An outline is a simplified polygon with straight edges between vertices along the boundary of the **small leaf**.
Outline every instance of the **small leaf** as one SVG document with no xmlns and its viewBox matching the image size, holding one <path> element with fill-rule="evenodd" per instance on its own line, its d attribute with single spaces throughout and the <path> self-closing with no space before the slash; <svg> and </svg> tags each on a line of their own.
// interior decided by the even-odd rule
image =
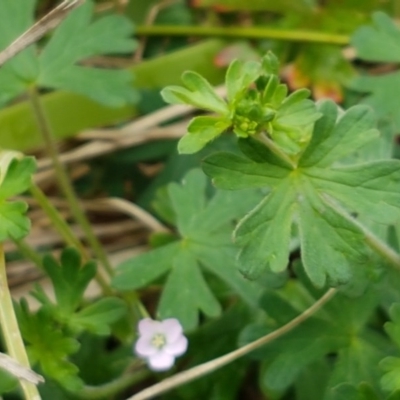
<svg viewBox="0 0 400 400">
<path fill-rule="evenodd" d="M 45 256 L 43 260 L 43 266 L 52 281 L 57 302 L 57 308 L 61 310 L 64 315 L 67 316 L 75 311 L 81 302 L 85 291 L 89 283 L 94 277 L 96 273 L 96 266 L 94 262 L 89 262 L 81 267 L 81 259 L 79 254 L 74 248 L 68 248 L 62 251 L 60 264 L 50 255 Z"/>
<path fill-rule="evenodd" d="M 261 68 L 260 63 L 255 61 L 251 61 L 243 62 L 238 60 L 234 60 L 230 65 L 227 71 L 226 76 L 225 82 L 227 89 L 227 97 L 229 102 L 233 101 L 239 96 L 243 94 L 249 88 L 251 84 L 257 80 L 261 73 Z"/>
<path fill-rule="evenodd" d="M 179 154 L 190 154 L 195 153 L 202 149 L 208 143 L 213 140 L 226 130 L 230 126 L 230 122 L 218 117 L 206 116 L 199 116 L 191 120 L 188 126 L 188 133 L 179 140 L 178 147 Z"/>
<path fill-rule="evenodd" d="M 161 91 L 161 95 L 166 102 L 173 104 L 188 104 L 199 108 L 216 112 L 225 115 L 228 111 L 227 105 L 215 92 L 212 86 L 200 75 L 192 71 L 187 71 L 182 76 L 182 81 L 186 87 L 172 86 L 165 88 Z"/>
<path fill-rule="evenodd" d="M 40 364 L 41 369 L 46 376 L 55 380 L 65 388 L 70 391 L 76 391 L 82 389 L 83 385 L 82 381 L 78 376 L 78 368 L 68 360 L 68 356 L 78 351 L 79 347 L 79 343 L 73 338 L 65 334 L 54 322 L 45 309 L 42 309 L 35 313 L 31 312 L 28 307 L 26 302 L 22 301 L 20 305 L 16 307 L 16 312 L 22 335 L 27 344 L 27 350 L 32 364 Z"/>
</svg>

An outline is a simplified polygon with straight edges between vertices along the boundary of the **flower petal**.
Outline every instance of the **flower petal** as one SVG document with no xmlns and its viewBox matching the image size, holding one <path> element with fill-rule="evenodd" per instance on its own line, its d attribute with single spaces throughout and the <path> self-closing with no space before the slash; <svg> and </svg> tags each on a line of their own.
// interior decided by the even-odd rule
<svg viewBox="0 0 400 400">
<path fill-rule="evenodd" d="M 148 337 L 151 337 L 162 329 L 161 324 L 159 321 L 155 321 L 149 318 L 145 318 L 145 319 L 140 320 L 138 324 L 138 330 L 140 335 Z"/>
<path fill-rule="evenodd" d="M 155 354 L 159 351 L 159 349 L 153 345 L 151 339 L 146 336 L 144 337 L 140 337 L 137 341 L 134 348 L 135 352 L 138 356 L 145 357 L 153 356 Z"/>
<path fill-rule="evenodd" d="M 187 349 L 188 345 L 188 340 L 186 337 L 182 335 L 182 336 L 172 343 L 168 343 L 163 350 L 167 353 L 176 357 L 181 355 L 185 353 Z"/>
<path fill-rule="evenodd" d="M 147 361 L 150 368 L 155 371 L 162 371 L 170 369 L 173 366 L 175 359 L 173 356 L 162 351 L 148 358 Z"/>
<path fill-rule="evenodd" d="M 168 318 L 161 322 L 162 326 L 162 331 L 167 339 L 167 343 L 173 342 L 179 338 L 182 334 L 183 330 L 181 325 L 177 319 L 175 318 Z"/>
</svg>

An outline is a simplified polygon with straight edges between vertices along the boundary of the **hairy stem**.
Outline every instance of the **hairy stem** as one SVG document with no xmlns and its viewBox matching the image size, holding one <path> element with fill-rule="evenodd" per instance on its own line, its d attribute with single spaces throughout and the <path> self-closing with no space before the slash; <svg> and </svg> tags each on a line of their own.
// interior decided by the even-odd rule
<svg viewBox="0 0 400 400">
<path fill-rule="evenodd" d="M 57 178 L 58 183 L 66 198 L 70 206 L 71 211 L 74 217 L 81 227 L 86 237 L 96 256 L 102 264 L 106 272 L 111 276 L 113 275 L 113 271 L 106 254 L 96 237 L 86 216 L 82 209 L 71 182 L 63 165 L 60 161 L 57 149 L 50 126 L 43 108 L 36 88 L 32 87 L 29 92 L 30 99 L 33 111 L 51 159 Z"/>
<path fill-rule="evenodd" d="M 289 30 L 255 27 L 249 27 L 243 28 L 239 27 L 191 26 L 159 25 L 155 25 L 149 26 L 143 25 L 136 28 L 136 33 L 140 36 L 188 36 L 209 37 L 236 38 L 259 39 L 271 39 L 300 42 L 323 43 L 341 45 L 348 45 L 350 40 L 349 36 L 345 35 L 313 31 Z"/>
<path fill-rule="evenodd" d="M 13 306 L 10 292 L 8 287 L 3 245 L 0 243 L 0 324 L 9 355 L 17 361 L 21 365 L 27 368 L 30 368 L 29 362 L 18 325 Z M 26 400 L 40 400 L 40 396 L 36 386 L 33 384 L 24 380 L 20 380 L 20 384 Z"/>
<path fill-rule="evenodd" d="M 301 314 L 280 328 L 269 334 L 225 355 L 175 375 L 160 382 L 128 398 L 127 400 L 147 400 L 166 392 L 174 388 L 194 380 L 210 373 L 232 362 L 258 348 L 276 339 L 289 332 L 295 328 L 310 317 L 324 305 L 328 301 L 335 295 L 337 289 L 331 289 L 310 307 Z"/>
</svg>

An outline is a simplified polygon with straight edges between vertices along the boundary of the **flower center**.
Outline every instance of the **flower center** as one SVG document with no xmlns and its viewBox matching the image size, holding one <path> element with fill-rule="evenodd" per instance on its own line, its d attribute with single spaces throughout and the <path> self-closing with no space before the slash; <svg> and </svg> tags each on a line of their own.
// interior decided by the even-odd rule
<svg viewBox="0 0 400 400">
<path fill-rule="evenodd" d="M 158 349 L 160 349 L 165 346 L 166 342 L 166 339 L 164 335 L 160 333 L 158 333 L 154 335 L 151 340 L 151 344 Z"/>
</svg>

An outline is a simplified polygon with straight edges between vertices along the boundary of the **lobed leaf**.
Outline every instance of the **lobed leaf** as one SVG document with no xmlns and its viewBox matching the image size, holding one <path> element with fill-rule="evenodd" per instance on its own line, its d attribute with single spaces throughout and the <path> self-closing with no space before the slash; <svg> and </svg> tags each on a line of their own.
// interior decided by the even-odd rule
<svg viewBox="0 0 400 400">
<path fill-rule="evenodd" d="M 138 100 L 138 94 L 129 86 L 133 76 L 127 71 L 99 69 L 75 65 L 90 57 L 106 54 L 120 54 L 131 52 L 135 46 L 135 41 L 131 38 L 132 26 L 129 20 L 122 16 L 112 15 L 98 19 L 92 23 L 94 7 L 93 1 L 88 0 L 84 4 L 72 11 L 68 17 L 62 22 L 40 54 L 34 44 L 6 63 L 0 72 L 0 83 L 5 84 L 0 99 L 3 103 L 28 90 L 32 85 L 52 89 L 59 89 L 76 92 L 111 107 L 118 107 Z M 12 2 L 7 1 L 0 7 L 0 14 L 9 22 L 0 28 L 1 44 L 5 47 L 33 24 L 33 17 L 35 2 L 31 1 L 27 7 L 24 0 L 16 0 Z"/>
<path fill-rule="evenodd" d="M 172 270 L 165 284 L 158 309 L 158 315 L 160 319 L 172 317 L 177 318 L 186 330 L 191 330 L 198 326 L 198 311 L 202 311 L 206 316 L 215 317 L 219 316 L 222 310 L 220 305 L 208 286 L 199 268 L 195 258 L 187 251 L 180 251 L 173 261 Z"/>
<path fill-rule="evenodd" d="M 178 241 L 155 249 L 123 263 L 118 269 L 112 285 L 121 290 L 137 289 L 145 286 L 168 273 L 158 305 L 157 314 L 162 318 L 174 317 L 179 319 L 185 330 L 196 328 L 200 312 L 212 318 L 220 314 L 221 307 L 203 275 L 204 269 L 223 280 L 234 292 L 244 298 L 247 303 L 254 306 L 259 293 L 257 285 L 244 280 L 235 269 L 235 251 L 230 238 L 233 220 L 246 208 L 258 201 L 259 193 L 248 193 L 244 201 L 231 193 L 218 193 L 207 201 L 205 194 L 207 184 L 205 176 L 197 169 L 188 173 L 181 185 L 173 183 L 168 186 L 168 195 L 180 237 Z"/>
<path fill-rule="evenodd" d="M 45 375 L 55 380 L 65 388 L 70 391 L 76 391 L 82 389 L 83 385 L 82 381 L 78 376 L 78 368 L 68 360 L 68 356 L 78 351 L 79 347 L 79 342 L 67 335 L 56 325 L 48 313 L 43 309 L 35 313 L 31 312 L 28 307 L 26 302 L 22 301 L 20 305 L 16 306 L 16 312 L 22 335 L 27 344 L 27 351 L 32 364 L 39 363 L 42 370 Z"/>
<path fill-rule="evenodd" d="M 196 153 L 221 134 L 228 129 L 230 125 L 230 121 L 224 119 L 219 117 L 207 116 L 199 116 L 191 120 L 188 126 L 188 133 L 181 138 L 178 144 L 178 150 L 180 154 L 189 154 Z"/>
<path fill-rule="evenodd" d="M 29 233 L 31 225 L 29 218 L 25 216 L 27 206 L 25 202 L 16 201 L 12 203 L 0 202 L 0 241 L 3 241 L 9 238 L 19 239 L 25 236 Z"/>
<path fill-rule="evenodd" d="M 366 106 L 355 106 L 338 118 L 337 105 L 328 101 L 320 104 L 318 111 L 323 115 L 315 124 L 311 141 L 300 158 L 298 166 L 289 166 L 256 140 L 240 141 L 240 148 L 248 158 L 226 153 L 217 153 L 204 160 L 204 169 L 217 187 L 232 190 L 256 187 L 264 188 L 266 195 L 263 201 L 239 222 L 234 235 L 236 241 L 242 248 L 238 257 L 240 271 L 251 279 L 258 278 L 265 271 L 279 272 L 285 270 L 288 264 L 292 225 L 296 225 L 299 230 L 302 258 L 306 272 L 315 285 L 322 287 L 327 281 L 334 286 L 346 284 L 356 276 L 363 281 L 362 270 L 367 271 L 371 256 L 366 243 L 366 230 L 350 213 L 360 214 L 368 219 L 372 212 L 377 213 L 372 218 L 382 223 L 392 223 L 399 218 L 400 204 L 399 177 L 399 161 L 379 161 L 343 167 L 331 167 L 339 160 L 376 137 L 373 112 Z"/>
<path fill-rule="evenodd" d="M 43 267 L 50 278 L 52 282 L 57 302 L 57 308 L 67 315 L 74 313 L 81 302 L 85 291 L 89 283 L 94 277 L 96 273 L 96 264 L 90 261 L 81 267 L 81 258 L 79 253 L 74 248 L 65 248 L 61 254 L 60 263 L 58 262 L 50 255 L 45 256 L 43 260 Z"/>
<path fill-rule="evenodd" d="M 313 166 L 326 167 L 350 154 L 378 136 L 379 132 L 373 128 L 375 123 L 375 117 L 373 112 L 369 107 L 363 106 L 355 106 L 351 108 L 338 118 L 337 106 L 332 101 L 327 101 L 319 104 L 319 110 L 324 116 L 315 123 L 311 141 L 301 158 L 299 164 L 302 167 L 309 167 Z"/>
</svg>

